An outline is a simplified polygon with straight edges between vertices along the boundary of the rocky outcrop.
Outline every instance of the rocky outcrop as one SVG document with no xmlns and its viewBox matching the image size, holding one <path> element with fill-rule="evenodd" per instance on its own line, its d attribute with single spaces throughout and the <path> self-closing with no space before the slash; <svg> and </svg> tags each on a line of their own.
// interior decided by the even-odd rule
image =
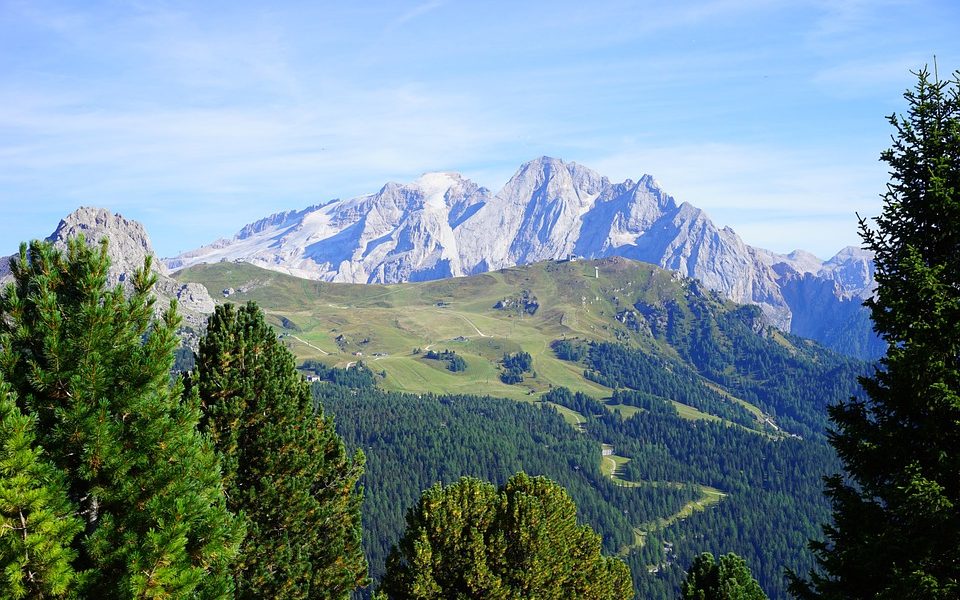
<svg viewBox="0 0 960 600">
<path fill-rule="evenodd" d="M 124 283 L 135 270 L 143 266 L 145 260 L 150 257 L 153 262 L 152 269 L 160 276 L 168 276 L 169 272 L 164 263 L 155 259 L 150 239 L 142 224 L 136 221 L 125 218 L 118 214 L 113 214 L 104 208 L 82 207 L 62 219 L 54 232 L 46 239 L 61 248 L 65 248 L 68 239 L 82 235 L 90 244 L 96 244 L 105 238 L 109 240 L 108 249 L 111 265 L 108 278 L 110 284 Z"/>
<path fill-rule="evenodd" d="M 204 286 L 194 283 L 181 283 L 172 278 L 164 262 L 155 257 L 150 239 L 142 224 L 101 208 L 81 207 L 63 219 L 48 240 L 61 249 L 65 249 L 68 239 L 82 235 L 90 245 L 98 244 L 104 237 L 109 241 L 107 251 L 112 263 L 108 275 L 108 286 L 120 285 L 130 289 L 133 274 L 144 265 L 146 258 L 151 257 L 151 268 L 157 279 L 154 291 L 157 298 L 154 309 L 159 313 L 166 309 L 171 299 L 176 299 L 184 323 L 193 333 L 187 332 L 187 338 L 193 338 L 205 328 L 207 318 L 214 310 L 214 301 Z M 0 281 L 8 281 L 10 277 L 9 258 L 1 260 L 5 271 L 0 271 Z"/>
</svg>

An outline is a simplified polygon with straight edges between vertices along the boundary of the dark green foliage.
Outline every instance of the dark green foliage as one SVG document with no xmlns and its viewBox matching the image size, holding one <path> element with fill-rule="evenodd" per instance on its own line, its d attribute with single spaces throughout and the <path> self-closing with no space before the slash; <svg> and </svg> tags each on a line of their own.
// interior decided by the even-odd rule
<svg viewBox="0 0 960 600">
<path fill-rule="evenodd" d="M 0 380 L 0 600 L 10 600 L 22 598 L 62 598 L 76 589 L 77 574 L 72 563 L 77 554 L 70 544 L 84 528 L 67 497 L 65 479 L 62 473 L 44 460 L 41 449 L 35 447 L 35 418 L 23 414 L 17 406 L 7 384 Z"/>
<path fill-rule="evenodd" d="M 511 598 L 533 597 L 545 600 L 590 599 L 627 599 L 633 596 L 629 571 L 623 561 L 602 556 L 600 538 L 589 527 L 577 524 L 577 508 L 563 488 L 546 478 L 517 473 L 498 490 L 491 484 L 469 477 L 447 487 L 436 484 L 424 493 L 416 507 L 408 513 L 406 533 L 391 555 L 382 588 L 391 599 Z"/>
<path fill-rule="evenodd" d="M 653 369 L 667 367 L 686 379 L 690 366 L 699 375 L 722 386 L 736 396 L 757 406 L 766 413 L 774 416 L 780 427 L 803 437 L 823 437 L 827 424 L 826 407 L 830 401 L 858 393 L 857 377 L 867 373 L 864 363 L 829 352 L 807 340 L 781 333 L 774 334 L 763 325 L 760 309 L 755 306 L 738 306 L 723 301 L 713 292 L 705 293 L 694 280 L 685 285 L 683 301 L 672 300 L 654 307 L 638 301 L 636 308 L 647 320 L 656 339 L 667 342 L 689 366 L 654 364 Z M 715 412 L 716 402 L 697 391 L 696 396 L 703 398 L 704 405 L 691 404 L 699 409 L 742 423 L 742 419 Z M 777 343 L 771 335 L 781 336 L 790 346 Z M 663 395 L 654 390 L 626 384 L 635 389 Z M 634 365 L 647 373 L 650 365 Z M 690 404 L 677 397 L 671 397 L 675 400 Z"/>
<path fill-rule="evenodd" d="M 730 337 L 736 342 L 725 356 L 734 356 L 721 371 L 712 371 L 709 364 L 687 364 L 662 358 L 629 346 L 604 342 L 591 344 L 587 361 L 589 368 L 585 376 L 609 387 L 625 387 L 666 400 L 674 400 L 747 427 L 764 428 L 749 411 L 706 384 L 709 380 L 724 386 L 738 397 L 754 404 L 773 417 L 781 428 L 804 437 L 824 437 L 825 418 L 823 410 L 831 402 L 854 393 L 859 389 L 855 378 L 866 371 L 865 364 L 815 348 L 808 354 L 792 354 L 778 344 L 754 334 L 748 329 Z M 736 324 L 738 312 L 734 311 L 729 321 Z M 796 339 L 799 348 L 803 348 L 804 341 Z"/>
<path fill-rule="evenodd" d="M 677 416 L 677 409 L 672 403 L 662 398 L 652 394 L 627 389 L 625 390 L 616 390 L 613 394 L 609 404 L 614 405 L 625 405 L 637 407 L 653 413 L 672 415 Z"/>
<path fill-rule="evenodd" d="M 449 359 L 448 364 L 448 369 L 453 372 L 458 372 L 466 370 L 467 364 L 461 356 L 455 354 Z"/>
<path fill-rule="evenodd" d="M 523 376 L 522 372 L 510 369 L 512 370 L 505 370 L 500 373 L 500 378 L 501 382 L 508 385 L 512 385 L 523 382 Z"/>
<path fill-rule="evenodd" d="M 349 368 L 328 367 L 322 363 L 311 359 L 304 362 L 300 368 L 316 375 L 322 381 L 353 388 L 370 388 L 376 384 L 376 375 L 361 361 Z"/>
<path fill-rule="evenodd" d="M 839 467 L 837 460 L 822 435 L 807 439 L 781 438 L 719 423 L 682 420 L 662 397 L 634 390 L 619 390 L 611 402 L 637 405 L 646 410 L 627 420 L 599 411 L 594 400 L 577 406 L 594 415 L 580 435 L 551 411 L 509 401 L 458 396 L 438 397 L 351 390 L 317 385 L 325 406 L 337 415 L 337 424 L 349 447 L 362 447 L 367 455 L 367 499 L 364 511 L 365 540 L 374 578 L 381 576 L 383 556 L 401 533 L 403 512 L 435 481 L 450 482 L 466 474 L 501 484 L 518 469 L 551 477 L 570 491 L 584 520 L 603 536 L 606 552 L 625 551 L 639 598 L 675 598 L 683 581 L 685 568 L 703 551 L 718 553 L 733 551 L 746 558 L 764 589 L 774 598 L 785 598 L 784 567 L 805 571 L 814 565 L 805 543 L 830 512 L 821 492 L 823 475 Z M 686 502 L 701 496 L 695 484 L 711 485 L 728 494 L 719 504 L 650 534 L 644 547 L 628 549 L 633 543 L 632 528 L 673 514 Z M 622 467 L 621 478 L 654 484 L 621 488 L 599 473 L 599 442 L 614 444 L 617 454 L 632 459 Z M 839 400 L 829 385 L 820 389 L 822 405 Z M 793 371 L 807 385 L 814 385 L 815 369 Z M 568 396 L 560 389 L 553 400 L 565 400 Z M 824 362 L 833 355 L 810 353 Z M 757 378 L 771 376 L 757 369 Z"/>
<path fill-rule="evenodd" d="M 458 372 L 466 370 L 467 365 L 463 358 L 457 355 L 456 352 L 449 350 L 445 350 L 438 352 L 433 350 L 429 350 L 424 354 L 424 358 L 435 360 L 446 361 L 448 364 L 447 369 L 453 372 Z"/>
<path fill-rule="evenodd" d="M 502 485 L 517 470 L 549 477 L 567 489 L 577 504 L 580 518 L 602 534 L 605 551 L 613 552 L 633 542 L 633 526 L 676 512 L 700 494 L 690 488 L 673 486 L 628 488 L 618 486 L 600 473 L 600 444 L 575 431 L 553 409 L 502 399 L 466 396 L 441 396 L 389 393 L 378 390 L 354 390 L 318 384 L 312 388 L 327 409 L 336 415 L 337 426 L 349 447 L 363 448 L 366 454 L 366 495 L 363 513 L 365 545 L 373 578 L 382 577 L 384 558 L 403 532 L 405 512 L 416 503 L 421 493 L 436 482 L 452 482 L 467 474 Z"/>
<path fill-rule="evenodd" d="M 216 454 L 197 429 L 200 401 L 193 395 L 183 396 L 181 383 L 170 378 L 178 321 L 173 305 L 158 322 L 154 317 L 149 262 L 134 275 L 128 298 L 122 289 L 106 290 L 108 260 L 106 242 L 91 250 L 81 238 L 72 240 L 65 255 L 46 242 L 34 242 L 10 263 L 15 280 L 0 296 L 0 372 L 16 392 L 21 412 L 36 418 L 36 443 L 43 451 L 43 457 L 66 476 L 67 497 L 84 521 L 85 530 L 72 544 L 74 570 L 81 574 L 77 595 L 89 598 L 177 597 L 226 598 L 233 594 L 229 566 L 244 531 L 226 509 Z"/>
<path fill-rule="evenodd" d="M 579 362 L 588 356 L 588 345 L 581 341 L 565 340 L 556 340 L 551 343 L 551 348 L 559 359 L 568 361 Z"/>
<path fill-rule="evenodd" d="M 744 560 L 733 552 L 722 556 L 718 562 L 711 553 L 703 553 L 695 559 L 690 568 L 682 589 L 681 600 L 768 600 L 766 596 L 752 575 Z"/>
<path fill-rule="evenodd" d="M 960 72 L 948 81 L 939 81 L 924 70 L 919 73 L 916 87 L 904 95 L 909 105 L 909 115 L 889 117 L 896 131 L 892 147 L 881 155 L 890 168 L 891 180 L 884 195 L 884 211 L 876 220 L 876 230 L 861 219 L 863 245 L 875 253 L 877 296 L 867 302 L 877 331 L 890 348 L 872 377 L 862 380 L 867 399 L 855 398 L 832 407 L 829 413 L 837 429 L 830 438 L 848 473 L 828 478 L 826 492 L 833 506 L 833 523 L 825 527 L 826 541 L 813 543 L 821 570 L 808 582 L 794 581 L 794 592 L 804 598 L 957 598 L 960 594 L 960 406 L 960 187 Z"/>
<path fill-rule="evenodd" d="M 591 344 L 587 363 L 594 369 L 586 373 L 587 377 L 609 387 L 625 387 L 666 400 L 674 400 L 747 427 L 758 427 L 758 423 L 752 414 L 742 406 L 733 402 L 705 384 L 695 371 L 680 363 L 671 363 L 663 359 L 625 345 L 604 342 Z"/>
<path fill-rule="evenodd" d="M 675 523 L 657 534 L 660 540 L 673 544 L 668 551 L 651 542 L 625 557 L 632 570 L 639 598 L 674 598 L 683 580 L 685 568 L 704 550 L 717 554 L 732 550 L 752 564 L 757 579 L 773 599 L 786 597 L 783 568 L 809 569 L 814 562 L 806 548 L 807 539 L 816 531 L 816 524 L 830 513 L 822 492 L 822 476 L 838 466 L 830 446 L 818 440 L 775 439 L 737 427 L 729 427 L 717 422 L 687 421 L 671 415 L 642 412 L 624 421 L 613 415 L 589 423 L 588 432 L 597 439 L 613 444 L 618 454 L 632 459 L 622 467 L 621 478 L 637 481 L 689 481 L 712 486 L 728 494 L 719 504 Z M 647 566 L 657 566 L 657 573 L 649 575 Z"/>
<path fill-rule="evenodd" d="M 187 386 L 197 391 L 204 407 L 201 427 L 210 437 L 222 459 L 224 485 L 230 510 L 246 514 L 249 529 L 234 569 L 238 598 L 348 598 L 354 589 L 366 583 L 366 563 L 361 550 L 360 513 L 361 494 L 356 486 L 363 469 L 363 455 L 358 451 L 351 459 L 328 417 L 314 411 L 309 386 L 295 370 L 293 357 L 280 343 L 255 304 L 237 308 L 229 304 L 217 307 L 200 346 L 196 369 Z"/>
<path fill-rule="evenodd" d="M 504 383 L 510 385 L 523 382 L 523 373 L 532 371 L 532 357 L 529 353 L 521 351 L 521 352 L 510 354 L 504 354 L 501 364 L 504 370 L 500 373 L 500 380 Z"/>
<path fill-rule="evenodd" d="M 545 402 L 551 402 L 571 409 L 587 417 L 592 416 L 599 416 L 607 413 L 606 409 L 601 403 L 581 392 L 574 393 L 564 387 L 553 388 L 541 396 L 541 400 Z"/>
<path fill-rule="evenodd" d="M 505 369 L 523 372 L 527 372 L 531 371 L 533 362 L 532 357 L 529 353 L 521 351 L 516 353 L 509 354 L 505 354 L 501 362 Z"/>
</svg>

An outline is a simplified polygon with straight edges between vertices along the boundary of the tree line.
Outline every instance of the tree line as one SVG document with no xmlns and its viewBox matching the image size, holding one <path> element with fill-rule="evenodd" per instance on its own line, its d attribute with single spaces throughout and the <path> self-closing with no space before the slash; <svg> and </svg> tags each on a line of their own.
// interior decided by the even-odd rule
<svg viewBox="0 0 960 600">
<path fill-rule="evenodd" d="M 131 289 L 106 289 L 107 249 L 75 238 L 63 253 L 44 241 L 24 245 L 10 266 L 15 280 L 0 295 L 0 598 L 346 598 L 370 581 L 361 543 L 361 486 L 365 464 L 385 469 L 366 485 L 378 486 L 398 460 L 410 460 L 429 477 L 442 467 L 456 482 L 426 489 L 398 481 L 392 501 L 411 496 L 376 596 L 392 598 L 629 598 L 630 571 L 651 574 L 632 583 L 646 597 L 763 598 L 749 568 L 760 565 L 759 584 L 778 590 L 772 567 L 790 566 L 790 592 L 800 598 L 956 598 L 960 592 L 960 494 L 956 442 L 960 437 L 960 266 L 960 73 L 945 81 L 922 70 L 906 117 L 890 117 L 898 135 L 882 157 L 891 167 L 891 180 L 875 227 L 861 219 L 861 235 L 876 257 L 878 294 L 867 303 L 888 352 L 847 401 L 829 402 L 830 395 L 850 390 L 848 381 L 789 396 L 768 390 L 786 380 L 762 375 L 772 369 L 788 379 L 798 372 L 841 378 L 858 367 L 827 360 L 815 370 L 785 355 L 758 346 L 736 354 L 734 364 L 716 360 L 728 322 L 684 319 L 704 305 L 667 305 L 654 335 L 694 341 L 678 353 L 710 379 L 741 383 L 738 393 L 810 439 L 790 438 L 721 423 L 684 421 L 664 406 L 674 395 L 711 410 L 725 411 L 709 393 L 694 393 L 694 379 L 645 381 L 654 371 L 637 353 L 615 345 L 558 345 L 558 353 L 587 362 L 589 373 L 631 391 L 617 400 L 641 409 L 627 419 L 599 410 L 588 398 L 557 389 L 551 400 L 585 410 L 587 435 L 577 434 L 546 406 L 507 411 L 505 401 L 458 396 L 426 397 L 438 421 L 394 422 L 378 428 L 391 396 L 370 386 L 348 388 L 333 382 L 309 388 L 255 305 L 217 307 L 189 374 L 173 376 L 178 320 L 174 303 L 155 319 L 149 261 L 133 275 Z M 648 531 L 644 543 L 623 542 L 622 532 L 689 501 L 694 485 L 668 485 L 686 477 L 720 488 L 729 497 L 716 507 Z M 462 476 L 461 457 L 444 458 L 452 438 L 481 451 L 469 466 L 497 474 L 503 484 Z M 620 485 L 599 473 L 599 440 L 628 457 Z M 833 514 L 819 519 L 812 476 L 841 466 L 845 473 L 827 477 L 825 501 Z M 510 471 L 514 465 L 531 459 L 566 483 Z M 530 428 L 523 442 L 492 451 L 490 438 L 507 443 L 523 424 L 547 425 L 545 434 Z M 809 567 L 791 561 L 798 538 L 810 539 Z M 347 444 L 336 434 L 328 408 L 347 424 Z M 732 312 L 734 326 L 753 326 L 750 312 Z M 811 523 L 826 522 L 821 537 L 803 532 Z M 827 405 L 832 431 L 815 411 Z M 410 453 L 417 446 L 434 447 L 434 455 Z M 723 554 L 719 547 L 743 550 L 743 556 Z M 720 559 L 692 548 L 714 547 Z M 381 413 L 357 410 L 364 402 Z M 722 415 L 737 424 L 736 410 Z"/>
<path fill-rule="evenodd" d="M 361 531 L 363 451 L 348 452 L 333 423 L 256 305 L 215 307 L 190 372 L 173 376 L 179 319 L 173 303 L 155 319 L 150 259 L 134 274 L 131 291 L 105 286 L 109 264 L 106 241 L 91 248 L 82 237 L 70 240 L 64 253 L 45 241 L 23 246 L 11 264 L 14 280 L 0 295 L 0 598 L 347 598 L 370 584 Z M 460 555 L 462 547 L 435 548 L 427 554 L 435 567 L 429 589 L 422 587 L 424 549 L 419 528 L 433 517 L 411 510 L 406 540 L 393 551 L 394 567 L 377 597 L 402 598 L 452 598 L 460 589 L 510 599 L 536 585 L 555 590 L 550 597 L 628 598 L 633 592 L 629 572 L 623 561 L 601 555 L 602 538 L 577 520 L 577 509 L 565 490 L 549 479 L 515 473 L 490 506 L 465 498 L 467 515 L 494 509 L 496 517 L 482 534 L 486 562 L 473 571 L 481 580 L 446 582 L 440 573 L 480 555 Z M 362 368 L 349 375 L 330 368 L 322 373 L 330 389 L 371 390 L 372 373 Z M 451 497 L 466 486 L 489 484 L 468 480 L 424 495 L 418 506 Z M 462 520 L 465 535 L 475 536 L 479 522 Z M 445 518 L 431 527 L 450 528 L 455 522 Z"/>
</svg>

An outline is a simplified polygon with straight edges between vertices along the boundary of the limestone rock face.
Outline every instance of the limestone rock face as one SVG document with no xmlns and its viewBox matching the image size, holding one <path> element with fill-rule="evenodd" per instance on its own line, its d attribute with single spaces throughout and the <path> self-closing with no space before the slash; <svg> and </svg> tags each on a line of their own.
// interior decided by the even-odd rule
<svg viewBox="0 0 960 600">
<path fill-rule="evenodd" d="M 155 309 L 158 314 L 168 307 L 170 299 L 177 299 L 179 312 L 183 318 L 183 323 L 195 332 L 201 332 L 205 327 L 207 317 L 214 311 L 214 301 L 204 286 L 195 283 L 183 284 L 170 277 L 169 271 L 163 261 L 155 257 L 150 239 L 143 225 L 102 208 L 81 207 L 63 219 L 48 239 L 61 249 L 66 249 L 68 239 L 82 234 L 90 245 L 96 245 L 105 237 L 109 242 L 107 252 L 112 262 L 108 275 L 108 287 L 119 285 L 130 288 L 134 271 L 142 268 L 147 257 L 151 257 L 151 269 L 158 279 L 154 291 L 157 298 Z M 0 281 L 9 281 L 9 257 L 1 260 L 3 266 L 0 272 Z"/>
<path fill-rule="evenodd" d="M 870 254 L 848 247 L 826 262 L 802 250 L 783 255 L 746 245 L 731 228 L 718 228 L 703 211 L 687 203 L 677 203 L 650 175 L 616 184 L 582 165 L 544 156 L 524 164 L 497 194 L 453 173 L 429 173 L 409 184 L 388 183 L 375 194 L 277 214 L 248 225 L 230 240 L 222 240 L 166 261 L 170 269 L 225 260 L 245 262 L 315 280 L 363 283 L 396 283 L 474 274 L 521 264 L 576 255 L 591 259 L 617 255 L 653 263 L 697 279 L 736 302 L 757 304 L 769 322 L 786 331 L 810 332 L 807 326 L 794 329 L 795 315 L 809 325 L 819 312 L 837 309 L 846 316 L 860 310 L 857 301 L 870 296 L 875 288 Z M 823 290 L 798 292 L 806 276 L 818 285 L 827 281 Z M 814 339 L 826 340 L 824 331 Z M 794 286 L 785 295 L 784 285 Z"/>
<path fill-rule="evenodd" d="M 490 196 L 490 192 L 456 174 L 430 172 L 408 186 L 389 182 L 375 194 L 273 215 L 245 227 L 231 240 L 223 240 L 166 261 L 170 268 L 177 269 L 201 263 L 236 260 L 310 279 L 359 283 L 388 283 L 434 279 L 468 274 L 459 251 L 456 231 Z"/>
<path fill-rule="evenodd" d="M 136 269 L 142 267 L 148 255 L 153 260 L 152 269 L 159 275 L 168 276 L 169 272 L 164 263 L 155 259 L 150 239 L 142 224 L 136 221 L 127 219 L 102 208 L 81 207 L 63 219 L 51 236 L 46 239 L 61 248 L 65 248 L 67 239 L 83 235 L 90 244 L 97 244 L 103 238 L 109 239 L 108 252 L 111 262 L 109 284 L 113 285 L 125 282 Z"/>
<path fill-rule="evenodd" d="M 392 283 L 469 275 L 520 264 L 575 255 L 590 258 L 622 256 L 656 264 L 695 279 L 736 302 L 758 304 L 768 322 L 784 330 L 815 339 L 835 349 L 870 359 L 884 352 L 860 303 L 875 291 L 872 255 L 850 246 L 825 262 L 800 249 L 785 255 L 746 245 L 731 228 L 718 228 L 703 211 L 687 203 L 679 204 L 648 175 L 616 184 L 579 164 L 543 157 L 523 165 L 497 195 L 454 173 L 429 173 L 409 184 L 388 183 L 375 194 L 273 215 L 244 227 L 238 234 L 164 262 L 153 259 L 159 312 L 175 297 L 186 325 L 199 333 L 216 305 L 207 290 L 199 284 L 181 284 L 169 276 L 169 269 L 225 260 L 241 261 L 311 279 L 363 283 Z M 132 275 L 154 251 L 143 225 L 103 209 L 83 207 L 67 216 L 48 239 L 63 248 L 68 238 L 81 234 L 93 245 L 106 236 L 112 261 L 108 283 L 128 286 Z M 9 280 L 8 258 L 0 260 L 0 281 Z"/>
</svg>

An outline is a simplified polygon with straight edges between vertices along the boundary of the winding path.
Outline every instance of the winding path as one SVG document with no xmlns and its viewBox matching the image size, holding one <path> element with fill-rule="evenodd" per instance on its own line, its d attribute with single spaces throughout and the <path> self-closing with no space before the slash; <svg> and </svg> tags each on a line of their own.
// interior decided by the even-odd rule
<svg viewBox="0 0 960 600">
<path fill-rule="evenodd" d="M 647 534 L 654 531 L 663 529 L 679 520 L 686 518 L 695 512 L 702 511 L 720 502 L 728 495 L 724 492 L 710 486 L 698 485 L 700 492 L 700 497 L 688 502 L 675 513 L 671 515 L 638 525 L 634 527 L 634 544 L 621 548 L 620 554 L 624 555 L 644 545 Z M 612 466 L 609 476 L 614 484 L 622 487 L 667 486 L 681 487 L 685 484 L 679 482 L 661 481 L 634 481 L 623 479 L 617 476 L 616 472 L 618 464 L 612 455 L 602 456 L 604 464 L 608 461 Z"/>
<path fill-rule="evenodd" d="M 324 355 L 328 355 L 330 354 L 326 351 L 296 336 L 290 335 L 290 337 L 318 351 Z"/>
</svg>

